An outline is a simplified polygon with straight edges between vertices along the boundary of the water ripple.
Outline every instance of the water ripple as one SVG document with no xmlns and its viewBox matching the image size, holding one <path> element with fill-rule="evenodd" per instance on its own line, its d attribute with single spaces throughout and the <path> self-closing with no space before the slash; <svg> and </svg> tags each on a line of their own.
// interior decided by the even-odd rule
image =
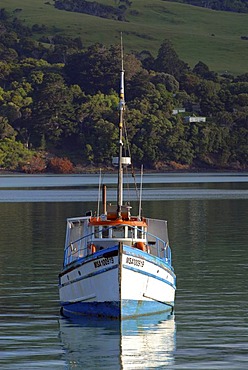
<svg viewBox="0 0 248 370">
<path fill-rule="evenodd" d="M 72 202 L 95 201 L 98 195 L 98 189 L 89 189 L 75 190 L 77 189 L 61 190 L 55 189 L 53 190 L 0 190 L 0 202 Z M 147 188 L 142 189 L 142 199 L 146 201 L 163 200 L 201 199 L 248 199 L 248 190 L 209 189 L 171 189 L 157 188 L 153 189 Z M 129 190 L 124 190 L 124 198 L 130 200 L 138 200 L 137 193 L 133 188 Z M 116 191 L 112 189 L 108 189 L 108 200 L 113 201 L 116 199 Z"/>
</svg>

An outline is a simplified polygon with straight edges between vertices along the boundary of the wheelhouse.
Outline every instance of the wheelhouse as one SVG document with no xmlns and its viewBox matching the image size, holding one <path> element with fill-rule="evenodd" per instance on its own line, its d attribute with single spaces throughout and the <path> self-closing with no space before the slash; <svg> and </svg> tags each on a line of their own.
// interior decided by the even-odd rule
<svg viewBox="0 0 248 370">
<path fill-rule="evenodd" d="M 166 222 L 161 223 L 161 220 L 145 219 L 140 219 L 137 217 L 131 217 L 127 220 L 110 220 L 104 215 L 100 217 L 94 217 L 90 216 L 75 218 L 71 218 L 67 220 L 67 228 L 64 258 L 64 267 L 82 258 L 86 258 L 107 248 L 117 247 L 121 242 L 124 246 L 135 248 L 166 260 L 166 262 L 171 263 L 171 251 L 168 243 L 167 228 Z M 156 232 L 160 231 L 160 237 L 154 235 L 158 234 L 147 232 L 148 227 Z"/>
</svg>

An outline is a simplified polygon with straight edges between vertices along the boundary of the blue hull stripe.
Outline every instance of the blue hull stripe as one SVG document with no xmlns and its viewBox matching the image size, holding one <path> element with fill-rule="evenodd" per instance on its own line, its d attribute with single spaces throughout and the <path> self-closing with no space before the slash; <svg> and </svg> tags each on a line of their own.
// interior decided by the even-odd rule
<svg viewBox="0 0 248 370">
<path fill-rule="evenodd" d="M 80 315 L 95 316 L 112 318 L 119 319 L 126 319 L 134 317 L 146 315 L 150 315 L 165 312 L 171 312 L 173 309 L 173 303 L 169 304 L 166 304 L 155 301 L 147 301 L 127 300 L 123 300 L 121 306 L 119 302 L 84 302 L 72 303 L 62 302 L 62 312 L 64 316 L 71 317 L 75 317 L 75 315 Z"/>
<path fill-rule="evenodd" d="M 59 287 L 63 287 L 79 281 L 90 278 L 94 276 L 99 275 L 108 271 L 113 270 L 119 267 L 117 266 L 119 265 L 114 265 L 114 266 L 103 268 L 102 270 L 93 272 L 93 273 L 88 274 L 82 277 L 77 277 L 79 278 L 70 281 L 63 284 L 60 284 Z M 79 267 L 81 266 L 76 266 Z"/>
<path fill-rule="evenodd" d="M 94 272 L 86 275 L 82 277 L 78 277 L 78 278 L 59 285 L 59 287 L 63 287 L 71 284 L 77 282 L 99 275 L 111 270 L 118 268 L 118 265 L 114 265 L 114 266 L 103 268 L 102 270 Z M 171 283 L 167 280 L 152 274 L 136 268 L 129 266 L 124 265 L 123 268 L 133 271 L 146 276 L 151 277 L 157 280 L 159 280 L 171 286 L 175 289 L 175 285 Z"/>
<path fill-rule="evenodd" d="M 61 273 L 60 272 L 59 276 L 62 276 L 68 273 L 73 270 L 77 267 L 85 264 L 90 263 L 99 259 L 100 258 L 104 258 L 104 254 L 118 251 L 117 252 L 119 251 L 119 247 L 117 246 L 113 246 L 115 247 L 111 247 L 103 251 L 99 251 L 89 256 L 85 257 L 81 257 L 75 261 L 65 267 Z"/>
<path fill-rule="evenodd" d="M 140 275 L 144 275 L 155 279 L 163 282 L 171 286 L 175 289 L 176 288 L 174 284 L 173 284 L 167 280 L 157 276 L 157 275 L 152 274 L 136 268 L 129 266 L 123 266 L 123 268 L 139 273 Z"/>
<path fill-rule="evenodd" d="M 120 316 L 120 306 L 119 302 L 86 302 L 70 303 L 62 302 L 62 306 L 63 310 L 62 311 L 63 315 L 68 317 L 78 315 L 97 316 L 102 317 L 115 318 L 119 318 Z"/>
<path fill-rule="evenodd" d="M 172 266 L 170 265 L 164 260 L 155 256 L 147 254 L 148 253 L 139 250 L 137 253 L 137 250 L 133 248 L 128 246 L 124 246 L 123 249 L 123 254 L 127 256 L 130 256 L 139 258 L 149 262 L 163 269 L 168 272 L 175 278 L 174 270 Z"/>
</svg>

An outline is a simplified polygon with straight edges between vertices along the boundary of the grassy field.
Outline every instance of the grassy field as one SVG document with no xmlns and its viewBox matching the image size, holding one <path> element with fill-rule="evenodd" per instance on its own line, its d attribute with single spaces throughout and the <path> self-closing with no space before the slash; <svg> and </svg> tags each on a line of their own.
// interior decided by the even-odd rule
<svg viewBox="0 0 248 370">
<path fill-rule="evenodd" d="M 242 14 L 227 12 L 219 12 L 188 5 L 159 0 L 134 0 L 127 18 L 128 22 L 120 22 L 77 13 L 62 11 L 56 9 L 45 0 L 1 0 L 1 8 L 11 11 L 21 9 L 23 10 L 15 14 L 28 25 L 43 24 L 48 27 L 48 34 L 59 33 L 75 37 L 80 36 L 85 46 L 98 42 L 108 45 L 119 43 L 121 30 L 124 36 L 125 50 L 148 50 L 156 57 L 160 45 L 164 39 L 170 39 L 180 57 L 192 67 L 200 60 L 207 64 L 210 69 L 220 73 L 227 72 L 235 74 L 240 74 L 248 72 L 248 41 L 241 40 L 240 36 L 248 36 L 248 14 Z M 97 0 L 106 4 L 115 5 L 113 0 Z M 133 11 L 137 11 L 137 15 L 133 15 Z"/>
</svg>

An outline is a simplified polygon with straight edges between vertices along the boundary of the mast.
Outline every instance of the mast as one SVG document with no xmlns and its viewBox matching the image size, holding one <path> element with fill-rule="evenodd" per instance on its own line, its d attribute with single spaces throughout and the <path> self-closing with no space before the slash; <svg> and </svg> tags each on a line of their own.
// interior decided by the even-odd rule
<svg viewBox="0 0 248 370">
<path fill-rule="evenodd" d="M 123 54 L 122 33 L 121 34 L 121 73 L 120 88 L 120 92 L 119 111 L 120 109 L 119 118 L 119 146 L 118 167 L 118 179 L 117 200 L 117 218 L 121 219 L 121 209 L 123 201 L 123 168 L 122 163 L 123 141 L 123 118 L 125 106 L 124 91 L 124 69 Z"/>
</svg>

